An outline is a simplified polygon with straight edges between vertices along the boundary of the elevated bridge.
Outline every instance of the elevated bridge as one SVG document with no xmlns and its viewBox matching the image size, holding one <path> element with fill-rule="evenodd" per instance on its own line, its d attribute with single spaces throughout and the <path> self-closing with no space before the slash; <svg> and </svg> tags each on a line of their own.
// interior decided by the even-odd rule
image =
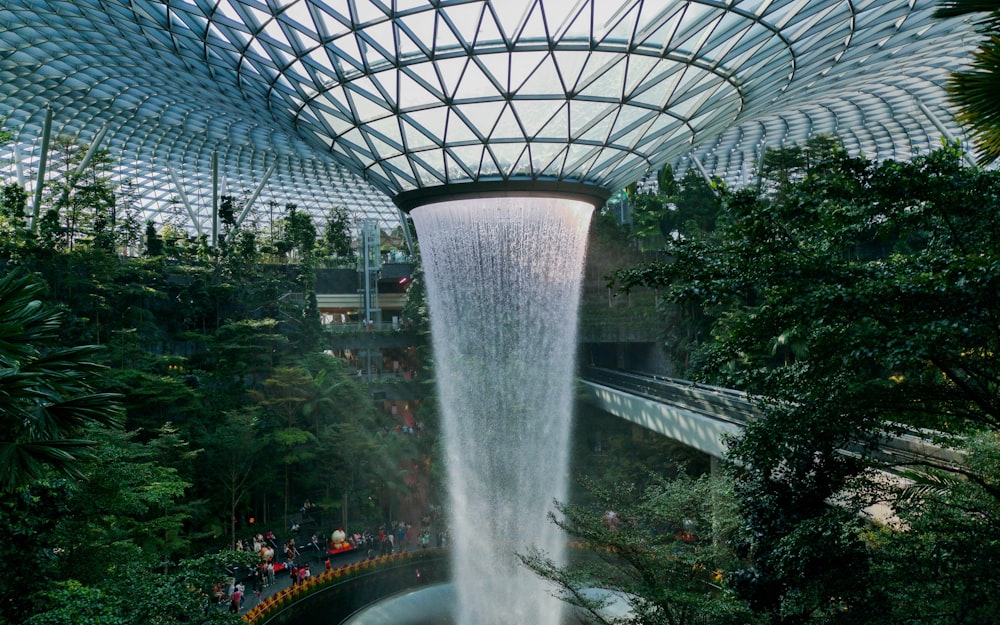
<svg viewBox="0 0 1000 625">
<path fill-rule="evenodd" d="M 586 366 L 581 372 L 582 384 L 593 403 L 607 412 L 717 458 L 722 458 L 727 451 L 726 436 L 739 433 L 747 423 L 760 416 L 760 411 L 743 392 L 660 376 Z M 961 462 L 961 452 L 932 443 L 928 433 L 912 429 L 901 434 L 887 435 L 877 454 L 877 458 L 889 466 L 900 466 L 917 462 L 943 468 L 953 467 Z M 844 453 L 855 453 L 850 448 Z"/>
</svg>

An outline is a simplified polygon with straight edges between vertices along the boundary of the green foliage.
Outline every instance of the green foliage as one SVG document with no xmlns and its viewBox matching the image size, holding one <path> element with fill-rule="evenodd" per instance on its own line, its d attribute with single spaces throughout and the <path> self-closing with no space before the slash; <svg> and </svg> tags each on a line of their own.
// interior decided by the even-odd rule
<svg viewBox="0 0 1000 625">
<path fill-rule="evenodd" d="M 872 453 L 885 433 L 897 430 L 900 423 L 958 433 L 997 430 L 1000 420 L 998 348 L 1000 234 L 995 217 L 1000 207 L 1000 175 L 965 166 L 958 148 L 951 145 L 908 162 L 876 162 L 848 156 L 836 142 L 820 137 L 805 147 L 768 154 L 762 189 L 725 193 L 724 222 L 709 235 L 667 241 L 667 262 L 647 265 L 618 275 L 621 284 L 656 286 L 671 305 L 695 308 L 710 322 L 693 360 L 705 380 L 747 390 L 760 401 L 766 417 L 750 424 L 730 448 L 738 466 L 737 493 L 746 522 L 741 550 L 753 563 L 733 578 L 733 587 L 775 623 L 822 622 L 871 622 L 890 609 L 885 586 L 878 584 L 858 516 L 863 507 L 884 494 L 864 478 L 866 467 L 881 467 Z M 964 471 L 968 479 L 981 484 L 988 479 L 973 466 Z M 842 507 L 829 507 L 835 497 Z"/>
<path fill-rule="evenodd" d="M 351 266 L 356 265 L 356 256 L 352 249 L 352 220 L 350 212 L 344 206 L 334 206 L 328 212 L 322 238 L 323 253 L 336 260 L 338 265 Z"/>
<path fill-rule="evenodd" d="M 9 491 L 38 479 L 51 469 L 72 477 L 81 477 L 79 462 L 90 456 L 94 442 L 84 437 L 85 429 L 92 424 L 117 425 L 120 421 L 120 409 L 113 394 L 96 392 L 96 377 L 102 368 L 93 362 L 95 347 L 60 348 L 57 334 L 61 320 L 58 312 L 38 301 L 44 287 L 22 271 L 12 271 L 0 279 L 0 490 Z"/>
<path fill-rule="evenodd" d="M 950 76 L 947 87 L 950 100 L 958 108 L 957 119 L 971 129 L 975 145 L 980 152 L 979 163 L 985 165 L 995 161 L 1000 155 L 1000 108 L 996 105 L 1000 92 L 1000 4 L 992 0 L 949 0 L 941 2 L 935 16 L 943 18 L 963 16 L 975 13 L 986 13 L 977 17 L 984 37 L 968 68 L 955 72 Z"/>
<path fill-rule="evenodd" d="M 685 625 L 708 623 L 743 625 L 755 622 L 749 610 L 728 592 L 724 579 L 737 562 L 726 544 L 738 525 L 730 486 L 724 479 L 708 477 L 690 478 L 682 473 L 672 480 L 649 474 L 642 484 L 585 481 L 588 503 L 581 505 L 560 504 L 552 518 L 585 552 L 572 558 L 569 566 L 557 566 L 542 553 L 530 552 L 521 556 L 523 562 L 542 577 L 555 583 L 559 596 L 586 613 L 585 622 L 606 624 L 621 623 Z M 595 586 L 618 593 L 627 600 L 633 614 L 614 618 L 604 611 L 607 601 L 587 591 Z"/>
</svg>

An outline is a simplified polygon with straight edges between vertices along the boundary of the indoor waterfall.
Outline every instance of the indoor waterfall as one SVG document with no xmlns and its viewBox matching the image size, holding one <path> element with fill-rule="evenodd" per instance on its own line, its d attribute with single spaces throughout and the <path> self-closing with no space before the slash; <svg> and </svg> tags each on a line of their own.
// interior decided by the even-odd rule
<svg viewBox="0 0 1000 625">
<path fill-rule="evenodd" d="M 435 368 L 446 449 L 453 573 L 457 602 L 454 615 L 456 625 L 558 625 L 563 607 L 544 582 L 518 562 L 516 555 L 536 546 L 558 562 L 562 562 L 566 537 L 547 518 L 555 500 L 565 501 L 577 338 L 579 300 L 588 227 L 593 206 L 586 202 L 553 198 L 501 197 L 447 201 L 415 208 L 410 212 L 418 234 L 427 287 Z"/>
</svg>

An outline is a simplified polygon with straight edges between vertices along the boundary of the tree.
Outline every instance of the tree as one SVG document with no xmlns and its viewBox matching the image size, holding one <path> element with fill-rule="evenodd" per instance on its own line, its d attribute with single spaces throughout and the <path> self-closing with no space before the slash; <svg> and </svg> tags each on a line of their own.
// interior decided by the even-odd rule
<svg viewBox="0 0 1000 625">
<path fill-rule="evenodd" d="M 1000 4 L 994 0 L 944 0 L 934 16 L 942 18 L 950 18 L 976 13 L 987 13 L 977 21 L 984 36 L 969 68 L 952 73 L 947 88 L 950 99 L 958 108 L 957 119 L 971 128 L 975 144 L 980 152 L 980 164 L 988 164 L 1000 157 L 1000 108 L 997 104 L 1000 93 L 1000 16 Z"/>
<path fill-rule="evenodd" d="M 322 236 L 323 252 L 341 265 L 353 266 L 357 260 L 352 248 L 352 221 L 350 212 L 344 206 L 333 206 L 326 216 L 326 221 Z"/>
<path fill-rule="evenodd" d="M 745 390 L 760 401 L 765 417 L 750 424 L 730 448 L 739 468 L 736 490 L 746 522 L 740 547 L 753 563 L 732 578 L 733 587 L 774 623 L 797 623 L 820 619 L 831 622 L 870 622 L 889 611 L 888 590 L 875 575 L 860 512 L 875 497 L 884 497 L 867 478 L 870 468 L 885 468 L 873 453 L 883 438 L 903 424 L 956 433 L 1000 430 L 999 364 L 998 360 L 1000 232 L 996 225 L 1000 175 L 964 166 L 960 150 L 951 145 L 907 163 L 851 158 L 835 145 L 811 154 L 807 171 L 762 186 L 766 193 L 748 190 L 725 194 L 725 224 L 710 236 L 668 242 L 669 261 L 620 274 L 625 284 L 656 284 L 670 302 L 696 304 L 713 322 L 696 359 L 702 379 Z M 971 466 L 956 468 L 969 479 L 982 484 L 988 479 Z"/>
<path fill-rule="evenodd" d="M 558 596 L 585 613 L 584 622 L 605 625 L 630 623 L 641 625 L 688 625 L 709 623 L 749 625 L 755 621 L 746 606 L 734 599 L 724 583 L 727 575 L 737 563 L 727 545 L 728 539 L 736 530 L 738 519 L 729 485 L 724 479 L 711 477 L 691 478 L 682 473 L 673 479 L 654 474 L 647 477 L 642 486 L 625 483 L 606 484 L 584 480 L 587 502 L 576 505 L 559 504 L 551 518 L 584 552 L 573 556 L 568 566 L 558 566 L 541 553 L 532 550 L 520 557 L 523 563 L 555 585 Z M 624 597 L 632 613 L 615 617 L 604 611 L 611 596 Z M 605 591 L 595 594 L 593 588 Z"/>
<path fill-rule="evenodd" d="M 15 270 L 0 279 L 0 490 L 11 490 L 39 479 L 50 469 L 71 477 L 80 477 L 80 462 L 90 456 L 94 442 L 84 437 L 87 426 L 95 424 L 118 426 L 121 421 L 121 409 L 114 394 L 98 392 L 98 376 L 103 368 L 92 361 L 97 348 L 87 346 L 66 348 L 58 345 L 61 313 L 39 302 L 43 287 L 23 271 Z"/>
<path fill-rule="evenodd" d="M 268 437 L 262 433 L 259 411 L 254 405 L 243 409 L 226 411 L 224 419 L 212 434 L 206 437 L 208 462 L 226 497 L 228 507 L 229 521 L 230 548 L 236 550 L 236 526 L 248 492 L 247 486 L 252 483 L 255 469 L 259 470 L 263 460 L 262 452 L 270 442 Z"/>
</svg>

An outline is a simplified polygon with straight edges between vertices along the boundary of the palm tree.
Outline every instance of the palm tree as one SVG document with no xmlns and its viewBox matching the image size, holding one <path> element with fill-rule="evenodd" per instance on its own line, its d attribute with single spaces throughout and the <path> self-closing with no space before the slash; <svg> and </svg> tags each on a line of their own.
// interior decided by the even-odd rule
<svg viewBox="0 0 1000 625">
<path fill-rule="evenodd" d="M 977 13 L 987 13 L 977 22 L 986 37 L 974 55 L 969 69 L 952 73 L 947 86 L 949 100 L 958 107 L 957 120 L 971 129 L 973 140 L 980 153 L 979 162 L 984 166 L 1000 158 L 1000 0 L 944 0 L 934 15 L 941 18 L 957 17 Z"/>
<path fill-rule="evenodd" d="M 61 320 L 60 312 L 43 304 L 38 298 L 45 287 L 25 271 L 13 270 L 0 280 L 0 491 L 9 491 L 37 480 L 51 470 L 75 479 L 80 476 L 78 462 L 89 455 L 94 442 L 83 437 L 85 430 L 92 425 L 121 426 L 122 411 L 115 394 L 94 391 L 97 375 L 103 367 L 92 361 L 96 346 L 60 347 L 58 334 Z"/>
</svg>

